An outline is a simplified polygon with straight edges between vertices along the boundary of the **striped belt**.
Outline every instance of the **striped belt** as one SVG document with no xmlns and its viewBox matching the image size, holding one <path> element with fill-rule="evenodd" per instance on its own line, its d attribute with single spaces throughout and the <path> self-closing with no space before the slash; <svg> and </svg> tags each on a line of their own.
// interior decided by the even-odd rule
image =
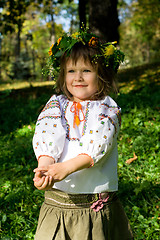
<svg viewBox="0 0 160 240">
<path fill-rule="evenodd" d="M 48 204 L 64 208 L 82 208 L 80 207 L 86 208 L 90 208 L 97 212 L 98 211 L 103 208 L 104 205 L 109 204 L 118 198 L 116 192 L 111 192 L 91 194 L 69 194 L 56 189 L 52 189 L 45 192 L 45 203 Z"/>
</svg>

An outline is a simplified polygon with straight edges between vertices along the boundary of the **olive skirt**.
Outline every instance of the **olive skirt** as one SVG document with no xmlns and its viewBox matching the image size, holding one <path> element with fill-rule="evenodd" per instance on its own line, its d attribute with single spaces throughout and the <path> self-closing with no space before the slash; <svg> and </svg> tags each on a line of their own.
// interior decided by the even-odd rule
<svg viewBox="0 0 160 240">
<path fill-rule="evenodd" d="M 108 194 L 107 201 L 99 200 L 99 194 L 68 194 L 54 189 L 45 192 L 45 200 L 41 208 L 38 223 L 35 240 L 126 240 L 133 239 L 133 237 L 129 223 L 129 222 L 122 206 L 115 192 L 111 193 L 106 193 Z"/>
</svg>

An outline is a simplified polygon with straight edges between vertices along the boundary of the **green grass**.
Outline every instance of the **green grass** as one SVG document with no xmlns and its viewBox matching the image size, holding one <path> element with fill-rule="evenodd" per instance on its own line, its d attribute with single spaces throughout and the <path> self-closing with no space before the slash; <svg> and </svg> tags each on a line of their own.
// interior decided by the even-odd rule
<svg viewBox="0 0 160 240">
<path fill-rule="evenodd" d="M 160 223 L 160 206 L 160 176 L 159 172 L 160 158 L 159 144 L 160 128 L 160 86 L 158 80 L 158 65 L 151 65 L 132 69 L 124 70 L 119 74 L 120 88 L 120 94 L 116 100 L 122 109 L 122 125 L 119 137 L 119 161 L 118 165 L 119 179 L 119 194 L 131 224 L 135 238 L 135 240 L 156 240 L 160 239 Z M 0 156 L 1 174 L 0 183 L 1 187 L 0 198 L 1 210 L 0 218 L 1 224 L 0 239 L 7 240 L 33 239 L 36 227 L 40 207 L 43 200 L 43 192 L 36 190 L 33 185 L 33 170 L 37 164 L 32 147 L 32 138 L 34 131 L 35 122 L 40 111 L 53 92 L 52 87 L 43 86 L 45 87 L 35 87 L 18 90 L 5 90 L 0 92 Z M 129 165 L 125 161 L 133 157 L 134 152 L 139 158 Z"/>
</svg>

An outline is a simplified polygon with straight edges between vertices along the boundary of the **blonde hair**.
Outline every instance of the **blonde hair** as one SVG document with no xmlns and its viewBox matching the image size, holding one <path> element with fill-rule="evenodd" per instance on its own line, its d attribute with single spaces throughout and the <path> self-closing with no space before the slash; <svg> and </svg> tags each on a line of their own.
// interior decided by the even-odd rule
<svg viewBox="0 0 160 240">
<path fill-rule="evenodd" d="M 116 93 L 118 92 L 117 83 L 114 71 L 110 68 L 103 65 L 103 57 L 101 57 L 95 58 L 95 56 L 99 54 L 98 49 L 96 48 L 92 48 L 83 44 L 82 42 L 77 42 L 73 47 L 70 53 L 71 54 L 64 53 L 62 57 L 61 56 L 60 67 L 60 72 L 57 81 L 57 93 L 61 93 L 61 92 L 66 95 L 70 100 L 72 97 L 71 93 L 68 90 L 66 86 L 65 78 L 66 72 L 66 65 L 67 61 L 71 59 L 72 60 L 74 64 L 76 64 L 79 58 L 83 58 L 85 62 L 89 62 L 96 71 L 97 72 L 98 80 L 98 90 L 95 94 L 93 98 L 94 100 L 98 100 L 103 98 L 108 95 L 112 91 Z"/>
</svg>

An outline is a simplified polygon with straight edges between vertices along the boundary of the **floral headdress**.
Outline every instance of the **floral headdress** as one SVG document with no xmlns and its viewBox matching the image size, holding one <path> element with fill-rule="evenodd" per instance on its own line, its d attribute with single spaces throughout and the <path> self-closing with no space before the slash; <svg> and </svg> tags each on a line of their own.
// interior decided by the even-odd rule
<svg viewBox="0 0 160 240">
<path fill-rule="evenodd" d="M 96 62 L 96 58 L 103 57 L 103 61 L 106 68 L 111 67 L 115 73 L 118 69 L 121 62 L 123 62 L 124 58 L 124 53 L 119 50 L 115 47 L 115 46 L 117 42 L 116 41 L 114 42 L 102 43 L 96 35 L 90 33 L 85 29 L 86 30 L 82 29 L 78 32 L 73 33 L 75 34 L 70 35 L 66 33 L 61 37 L 59 38 L 55 44 L 51 46 L 48 53 L 49 55 L 48 67 L 48 71 L 50 74 L 54 70 L 55 72 L 59 72 L 60 68 L 60 60 L 61 56 L 65 53 L 69 54 L 73 47 L 77 42 L 80 42 L 87 46 L 91 47 L 92 48 L 98 48 L 99 52 L 99 54 L 94 55 L 93 58 L 93 62 Z"/>
</svg>

